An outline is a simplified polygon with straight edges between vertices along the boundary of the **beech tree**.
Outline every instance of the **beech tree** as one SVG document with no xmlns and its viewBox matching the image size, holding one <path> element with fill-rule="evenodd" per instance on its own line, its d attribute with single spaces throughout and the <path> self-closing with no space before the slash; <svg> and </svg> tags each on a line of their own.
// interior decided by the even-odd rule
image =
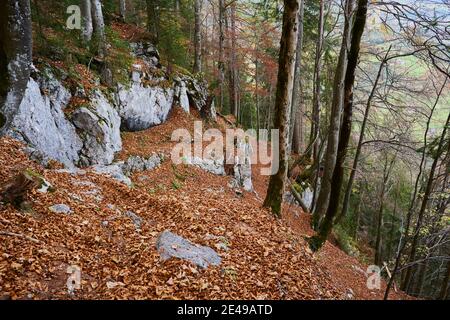
<svg viewBox="0 0 450 320">
<path fill-rule="evenodd" d="M 303 46 L 303 42 L 304 4 L 304 0 L 300 0 L 299 17 L 299 28 L 297 41 L 296 56 L 294 79 L 294 84 L 292 93 L 291 120 L 291 126 L 292 130 L 291 136 L 292 152 L 299 154 L 303 148 L 304 141 L 303 132 L 304 128 L 303 127 L 303 105 L 301 89 L 301 62 Z"/>
<path fill-rule="evenodd" d="M 154 44 L 156 45 L 158 44 L 159 34 L 159 23 L 157 9 L 157 4 L 158 0 L 146 0 L 147 25 L 147 29 L 150 33 L 152 35 Z"/>
<path fill-rule="evenodd" d="M 333 90 L 333 95 L 327 139 L 327 145 L 324 162 L 324 172 L 321 181 L 320 191 L 317 200 L 317 205 L 313 214 L 312 221 L 313 228 L 317 229 L 321 218 L 323 217 L 327 209 L 331 190 L 331 181 L 336 161 L 339 138 L 339 134 L 341 119 L 341 114 L 343 99 L 344 79 L 347 67 L 347 49 L 349 45 L 350 32 L 351 28 L 351 15 L 353 8 L 353 0 L 346 0 L 344 11 L 344 28 L 342 36 L 342 41 L 338 61 L 334 77 Z"/>
<path fill-rule="evenodd" d="M 320 0 L 319 9 L 319 15 L 317 31 L 317 37 L 315 57 L 314 65 L 313 88 L 313 102 L 312 119 L 310 135 L 310 143 L 309 143 L 311 150 L 306 152 L 312 153 L 314 162 L 318 163 L 320 161 L 319 157 L 319 147 L 320 143 L 319 139 L 320 127 L 320 103 L 321 83 L 320 79 L 323 49 L 324 18 L 324 6 L 325 0 Z"/>
<path fill-rule="evenodd" d="M 86 43 L 90 42 L 92 38 L 93 28 L 92 15 L 91 4 L 91 0 L 82 0 L 81 5 L 82 24 L 81 27 L 81 35 L 84 42 Z"/>
<path fill-rule="evenodd" d="M 316 235 L 311 238 L 310 242 L 312 250 L 317 250 L 321 247 L 331 231 L 333 222 L 338 210 L 341 191 L 343 182 L 344 170 L 344 163 L 346 156 L 350 137 L 352 120 L 353 104 L 353 89 L 355 77 L 355 71 L 357 66 L 361 40 L 365 25 L 367 13 L 367 6 L 368 0 L 358 0 L 355 15 L 355 19 L 352 27 L 350 45 L 348 56 L 348 63 L 345 75 L 344 84 L 344 92 L 343 113 L 342 125 L 340 129 L 340 133 L 335 165 L 333 172 L 331 185 L 333 186 L 330 193 L 330 198 L 328 208 L 325 216 Z"/>
<path fill-rule="evenodd" d="M 9 125 L 21 102 L 30 76 L 30 69 L 32 61 L 32 44 L 31 21 L 31 13 L 29 0 L 5 0 L 0 3 L 0 134 Z"/>
<path fill-rule="evenodd" d="M 290 118 L 290 111 L 295 63 L 295 51 L 297 44 L 298 22 L 298 16 L 299 4 L 298 0 L 284 0 L 284 7 L 282 29 L 282 33 L 280 43 L 277 84 L 276 90 L 274 127 L 279 129 L 279 169 L 277 173 L 272 175 L 270 179 L 267 194 L 263 205 L 272 209 L 272 213 L 280 218 L 281 214 L 281 209 L 288 167 L 289 132 Z"/>
<path fill-rule="evenodd" d="M 202 71 L 201 60 L 201 50 L 202 52 L 201 43 L 201 0 L 194 0 L 194 18 L 195 22 L 194 33 L 194 62 L 193 69 L 194 73 L 197 73 Z"/>
<path fill-rule="evenodd" d="M 125 21 L 126 17 L 126 0 L 119 0 L 119 13 L 122 20 Z"/>
</svg>

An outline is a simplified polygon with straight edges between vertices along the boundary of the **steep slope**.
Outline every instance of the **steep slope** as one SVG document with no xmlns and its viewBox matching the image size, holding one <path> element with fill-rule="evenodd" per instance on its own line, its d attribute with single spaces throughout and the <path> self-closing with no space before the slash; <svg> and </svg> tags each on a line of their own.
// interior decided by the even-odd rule
<svg viewBox="0 0 450 320">
<path fill-rule="evenodd" d="M 155 152 L 166 154 L 165 161 L 153 170 L 134 173 L 131 177 L 134 184 L 131 188 L 107 176 L 94 173 L 90 169 L 73 171 L 44 168 L 28 159 L 18 141 L 4 137 L 0 139 L 0 175 L 5 182 L 25 168 L 31 168 L 42 175 L 57 190 L 44 193 L 34 190 L 27 196 L 32 206 L 20 211 L 9 205 L 0 205 L 0 298 L 31 299 L 85 298 L 90 299 L 283 299 L 347 299 L 351 291 L 356 299 L 381 298 L 381 291 L 369 291 L 364 288 L 365 276 L 352 269 L 350 265 L 365 270 L 364 266 L 329 243 L 317 256 L 310 252 L 302 236 L 308 232 L 306 215 L 296 206 L 286 206 L 287 216 L 282 221 L 274 218 L 261 205 L 268 179 L 260 176 L 257 167 L 253 168 L 255 193 L 237 193 L 228 186 L 231 177 L 214 175 L 193 166 L 183 165 L 173 166 L 168 153 L 174 144 L 169 140 L 173 129 L 183 127 L 192 130 L 193 120 L 200 120 L 193 109 L 189 115 L 175 107 L 166 123 L 144 131 L 122 133 L 123 149 L 118 158 L 125 159 L 131 155 L 147 156 Z M 158 235 L 165 230 L 169 230 L 197 244 L 208 246 L 217 251 L 222 259 L 221 265 L 201 269 L 190 263 L 176 258 L 162 261 L 155 245 Z M 81 288 L 70 294 L 67 289 L 68 267 L 74 265 L 81 268 Z M 70 207 L 71 214 L 56 213 L 48 208 L 56 204 L 64 204 Z M 225 129 L 225 122 L 219 120 L 219 126 Z M 393 298 L 405 298 L 394 293 Z"/>
</svg>

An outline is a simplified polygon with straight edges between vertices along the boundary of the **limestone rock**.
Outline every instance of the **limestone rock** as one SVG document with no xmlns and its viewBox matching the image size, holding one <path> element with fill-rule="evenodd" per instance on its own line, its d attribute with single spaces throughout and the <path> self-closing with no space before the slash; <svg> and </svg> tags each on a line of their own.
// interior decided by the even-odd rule
<svg viewBox="0 0 450 320">
<path fill-rule="evenodd" d="M 193 165 L 198 167 L 208 172 L 218 175 L 225 175 L 223 160 L 217 160 L 205 158 L 193 157 L 189 157 L 184 160 L 185 163 L 189 165 Z"/>
<path fill-rule="evenodd" d="M 44 160 L 49 158 L 54 159 L 62 163 L 68 167 L 73 167 L 79 160 L 78 152 L 82 147 L 82 142 L 77 134 L 74 126 L 64 115 L 63 110 L 70 98 L 70 94 L 56 79 L 52 78 L 46 79 L 40 79 L 41 85 L 31 77 L 30 79 L 24 97 L 15 116 L 12 121 L 11 126 L 5 133 L 25 142 L 35 150 L 40 150 L 40 159 Z M 48 93 L 42 95 L 41 89 Z"/>
<path fill-rule="evenodd" d="M 126 160 L 122 166 L 122 170 L 126 175 L 130 175 L 131 173 L 136 172 L 147 170 L 151 170 L 160 165 L 162 161 L 162 157 L 156 154 L 153 154 L 153 155 L 147 158 L 148 159 L 137 156 L 131 156 Z"/>
<path fill-rule="evenodd" d="M 234 161 L 234 178 L 232 182 L 232 186 L 237 188 L 242 187 L 247 191 L 253 191 L 252 178 L 251 156 L 253 151 L 250 143 L 244 140 L 239 142 L 237 147 L 238 151 Z"/>
<path fill-rule="evenodd" d="M 71 214 L 72 212 L 71 208 L 68 206 L 64 204 L 56 204 L 54 205 L 49 207 L 49 210 L 55 213 Z"/>
<path fill-rule="evenodd" d="M 122 130 L 135 131 L 144 130 L 156 125 L 160 124 L 166 120 L 173 104 L 174 91 L 172 88 L 152 87 L 146 87 L 138 83 L 133 83 L 129 89 L 121 85 L 118 86 L 117 99 L 118 111 L 121 118 Z"/>
<path fill-rule="evenodd" d="M 202 268 L 207 268 L 210 264 L 215 266 L 220 265 L 221 261 L 220 257 L 212 248 L 204 246 L 197 245 L 167 230 L 162 232 L 158 238 L 156 243 L 156 247 L 159 252 L 162 259 L 165 260 L 174 257 L 187 260 Z"/>
<path fill-rule="evenodd" d="M 127 211 L 126 210 L 125 215 L 131 219 L 135 227 L 136 231 L 140 231 L 141 230 L 141 226 L 143 221 L 142 218 L 133 212 L 131 211 Z"/>
<path fill-rule="evenodd" d="M 76 110 L 72 116 L 72 121 L 79 131 L 83 141 L 83 146 L 80 151 L 80 164 L 85 166 L 98 164 L 109 165 L 113 160 L 115 152 L 121 151 L 122 143 L 120 133 L 120 118 L 117 112 L 100 92 L 96 91 L 89 107 L 82 107 Z"/>
<path fill-rule="evenodd" d="M 114 179 L 127 185 L 127 186 L 131 186 L 132 184 L 131 180 L 123 173 L 122 168 L 122 163 L 114 163 L 116 164 L 106 165 L 108 166 L 102 165 L 96 165 L 92 167 L 95 173 L 108 175 L 112 177 Z"/>
<path fill-rule="evenodd" d="M 177 100 L 179 105 L 186 113 L 190 113 L 190 105 L 189 100 L 186 83 L 182 80 L 179 80 L 176 85 L 175 90 L 175 96 Z"/>
</svg>

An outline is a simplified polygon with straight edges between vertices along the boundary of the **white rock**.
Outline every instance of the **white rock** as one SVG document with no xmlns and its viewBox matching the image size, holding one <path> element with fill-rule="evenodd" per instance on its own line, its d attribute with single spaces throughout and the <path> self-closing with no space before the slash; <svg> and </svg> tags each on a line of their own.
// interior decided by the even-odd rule
<svg viewBox="0 0 450 320">
<path fill-rule="evenodd" d="M 92 167 L 95 173 L 108 175 L 116 180 L 125 184 L 130 187 L 132 184 L 131 180 L 123 173 L 121 163 L 114 163 L 116 164 L 106 165 L 108 166 L 101 165 L 97 165 Z"/>
<path fill-rule="evenodd" d="M 204 170 L 217 175 L 225 175 L 223 160 L 216 160 L 204 158 L 194 157 L 189 157 L 185 159 L 184 158 L 184 162 L 189 165 L 193 165 L 198 167 Z"/>
<path fill-rule="evenodd" d="M 151 127 L 165 122 L 172 107 L 173 101 L 174 91 L 171 87 L 166 89 L 159 87 L 145 87 L 137 83 L 133 83 L 129 89 L 119 85 L 117 96 L 119 114 L 122 120 L 122 129 L 134 131 L 144 130 Z"/>
<path fill-rule="evenodd" d="M 68 206 L 64 204 L 56 204 L 54 205 L 49 207 L 49 210 L 55 213 L 71 214 L 72 212 L 71 208 Z"/>
<path fill-rule="evenodd" d="M 48 157 L 59 161 L 68 167 L 73 167 L 79 160 L 78 152 L 82 147 L 82 142 L 76 132 L 75 128 L 71 122 L 67 120 L 62 110 L 70 98 L 70 94 L 58 81 L 51 79 L 44 85 L 48 88 L 49 96 L 43 96 L 39 85 L 34 79 L 30 78 L 25 94 L 18 111 L 12 122 L 12 125 L 6 133 L 25 142 L 41 152 Z"/>
<path fill-rule="evenodd" d="M 120 118 L 117 112 L 106 99 L 103 94 L 97 91 L 89 107 L 82 107 L 76 110 L 72 116 L 74 125 L 82 132 L 83 138 L 83 147 L 80 152 L 80 161 L 83 166 L 98 164 L 108 165 L 113 161 L 115 152 L 121 151 L 122 143 L 120 133 Z"/>
</svg>

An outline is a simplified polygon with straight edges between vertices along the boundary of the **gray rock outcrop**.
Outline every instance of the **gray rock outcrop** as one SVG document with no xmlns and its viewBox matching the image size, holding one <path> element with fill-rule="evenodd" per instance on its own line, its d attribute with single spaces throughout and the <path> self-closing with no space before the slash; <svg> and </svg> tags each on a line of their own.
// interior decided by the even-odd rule
<svg viewBox="0 0 450 320">
<path fill-rule="evenodd" d="M 45 165 L 52 159 L 59 161 L 68 169 L 87 166 L 98 166 L 93 170 L 106 172 L 126 183 L 131 183 L 125 175 L 134 170 L 125 166 L 123 170 L 115 164 L 110 168 L 116 152 L 121 151 L 122 145 L 120 129 L 131 131 L 143 130 L 165 122 L 173 106 L 178 105 L 188 113 L 191 105 L 209 118 L 215 116 L 214 107 L 208 92 L 207 83 L 190 75 L 181 75 L 177 72 L 173 80 L 165 74 L 166 69 L 160 65 L 158 52 L 152 44 L 144 43 L 131 43 L 133 54 L 145 63 L 133 65 L 130 85 L 119 85 L 112 94 L 110 100 L 99 90 L 91 92 L 81 86 L 74 88 L 73 96 L 52 73 L 50 67 L 46 67 L 41 71 L 35 70 L 29 80 L 18 110 L 11 115 L 11 120 L 2 130 L 2 134 L 7 134 L 27 144 L 26 150 L 31 158 Z M 82 98 L 83 104 L 69 104 L 74 98 Z M 147 163 L 144 170 L 152 165 Z"/>
<path fill-rule="evenodd" d="M 189 157 L 185 159 L 184 158 L 184 163 L 189 165 L 193 165 L 198 167 L 208 172 L 218 175 L 225 175 L 223 160 L 217 160 L 205 158 L 195 157 Z"/>
<path fill-rule="evenodd" d="M 234 160 L 234 178 L 232 182 L 232 187 L 243 187 L 247 191 L 253 191 L 252 177 L 252 173 L 251 158 L 253 150 L 251 144 L 245 140 L 238 141 L 237 150 L 237 154 Z"/>
<path fill-rule="evenodd" d="M 64 204 L 56 204 L 54 205 L 49 207 L 49 210 L 55 213 L 71 214 L 72 212 L 71 208 L 68 206 Z"/>
<path fill-rule="evenodd" d="M 118 162 L 120 163 L 116 163 L 109 165 L 96 165 L 92 167 L 95 173 L 107 175 L 118 181 L 130 186 L 132 185 L 130 178 L 125 175 L 122 169 L 122 167 L 123 163 Z"/>
<path fill-rule="evenodd" d="M 153 87 L 146 87 L 140 83 L 133 82 L 130 88 L 120 85 L 118 86 L 117 99 L 117 108 L 122 121 L 122 130 L 135 131 L 144 130 L 156 125 L 163 123 L 167 118 L 173 104 L 174 90 L 171 88 L 165 88 L 157 86 Z"/>
<path fill-rule="evenodd" d="M 156 247 L 159 252 L 162 259 L 166 260 L 172 257 L 183 259 L 189 261 L 202 268 L 207 268 L 210 264 L 215 266 L 220 265 L 221 261 L 220 257 L 212 248 L 204 246 L 197 245 L 167 230 L 159 235 L 156 243 Z"/>
<path fill-rule="evenodd" d="M 72 120 L 82 138 L 83 146 L 80 151 L 80 164 L 85 166 L 99 164 L 107 165 L 113 161 L 115 152 L 121 151 L 122 143 L 120 133 L 120 118 L 117 112 L 103 95 L 97 91 L 92 99 L 90 107 L 81 107 L 74 112 L 72 116 Z"/>
<path fill-rule="evenodd" d="M 122 169 L 124 173 L 124 174 L 129 175 L 134 172 L 137 172 L 147 170 L 151 170 L 160 165 L 162 161 L 162 157 L 160 155 L 154 154 L 147 158 L 143 158 L 138 156 L 130 156 L 122 165 Z"/>
<path fill-rule="evenodd" d="M 58 81 L 53 78 L 46 80 L 42 80 L 40 84 L 31 77 L 18 111 L 12 121 L 11 127 L 7 130 L 7 134 L 28 144 L 32 149 L 39 150 L 46 157 L 57 160 L 67 166 L 72 166 L 79 161 L 79 157 L 78 153 L 82 146 L 82 141 L 76 133 L 75 127 L 65 116 L 63 110 L 70 98 L 70 94 Z M 47 95 L 41 94 L 41 88 L 49 93 Z"/>
</svg>

